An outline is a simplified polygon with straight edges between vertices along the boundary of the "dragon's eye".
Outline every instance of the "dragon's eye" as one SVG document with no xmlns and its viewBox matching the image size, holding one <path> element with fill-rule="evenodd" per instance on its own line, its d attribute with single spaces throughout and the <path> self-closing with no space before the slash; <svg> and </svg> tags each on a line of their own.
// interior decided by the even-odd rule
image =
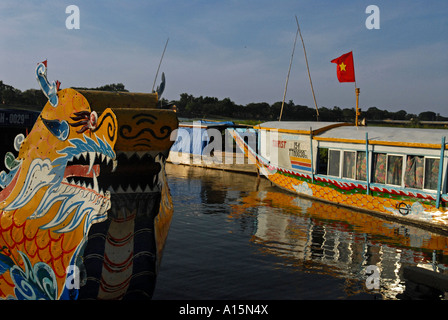
<svg viewBox="0 0 448 320">
<path fill-rule="evenodd" d="M 68 138 L 70 129 L 69 130 L 69 125 L 67 121 L 63 120 L 48 120 L 41 117 L 42 120 L 45 125 L 50 132 L 57 138 L 62 141 L 64 141 Z"/>
</svg>

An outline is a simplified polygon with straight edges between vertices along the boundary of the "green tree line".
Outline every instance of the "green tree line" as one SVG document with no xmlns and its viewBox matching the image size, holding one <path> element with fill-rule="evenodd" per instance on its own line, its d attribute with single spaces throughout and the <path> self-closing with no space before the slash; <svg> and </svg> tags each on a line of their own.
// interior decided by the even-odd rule
<svg viewBox="0 0 448 320">
<path fill-rule="evenodd" d="M 273 121 L 278 120 L 280 114 L 282 103 L 281 101 L 270 104 L 263 102 L 256 102 L 243 105 L 237 104 L 229 98 L 219 99 L 215 97 L 195 97 L 187 93 L 181 93 L 179 99 L 169 102 L 163 98 L 161 102 L 164 106 L 176 105 L 179 117 L 196 118 L 219 118 L 260 121 Z M 22 91 L 0 81 L 0 104 L 11 106 L 28 106 L 40 109 L 45 105 L 47 99 L 41 90 L 33 89 Z M 394 111 L 383 110 L 376 107 L 371 107 L 365 110 L 361 109 L 359 119 L 365 118 L 369 121 L 382 120 L 388 119 L 395 120 L 407 120 L 416 122 L 423 121 L 448 121 L 448 117 L 444 117 L 437 113 L 430 111 L 425 111 L 418 114 L 407 113 L 405 110 Z M 311 121 L 316 120 L 316 110 L 307 106 L 295 104 L 292 100 L 284 104 L 282 118 L 283 121 Z M 355 119 L 355 108 L 342 108 L 335 106 L 333 108 L 319 107 L 319 121 L 340 121 L 353 122 Z M 121 82 L 116 84 L 109 84 L 94 88 L 75 87 L 75 89 L 129 92 Z"/>
<path fill-rule="evenodd" d="M 33 89 L 29 89 L 22 92 L 22 91 L 9 85 L 3 83 L 3 81 L 0 81 L 0 104 L 1 104 L 13 107 L 15 106 L 26 107 L 30 107 L 36 109 L 42 109 L 46 103 L 47 99 L 42 91 L 42 90 Z M 73 89 L 93 90 L 110 91 L 123 91 L 127 92 L 124 85 L 121 83 L 116 84 L 109 84 L 102 86 L 94 88 L 89 88 L 77 87 Z"/>
<path fill-rule="evenodd" d="M 279 119 L 282 103 L 281 101 L 270 104 L 265 102 L 251 103 L 244 105 L 238 105 L 228 98 L 220 99 L 213 97 L 195 97 L 186 93 L 182 93 L 179 100 L 171 102 L 176 104 L 179 116 L 184 117 L 195 117 L 206 118 L 221 117 L 245 120 L 253 120 L 274 121 Z M 366 110 L 361 109 L 359 119 L 365 118 L 371 121 L 388 119 L 393 120 L 424 121 L 448 121 L 448 118 L 431 111 L 425 111 L 418 114 L 407 113 L 405 110 L 394 111 L 382 110 L 376 107 L 371 107 Z M 297 105 L 291 100 L 283 105 L 282 121 L 311 121 L 316 120 L 316 110 L 307 106 Z M 356 113 L 355 108 L 342 108 L 335 106 L 332 108 L 322 107 L 318 108 L 320 121 L 342 121 L 351 122 L 355 121 Z"/>
</svg>

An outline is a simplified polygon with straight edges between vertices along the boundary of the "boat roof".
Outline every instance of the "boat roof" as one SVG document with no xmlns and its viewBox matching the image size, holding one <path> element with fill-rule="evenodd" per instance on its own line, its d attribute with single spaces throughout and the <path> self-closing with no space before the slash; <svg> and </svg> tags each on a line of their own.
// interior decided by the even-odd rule
<svg viewBox="0 0 448 320">
<path fill-rule="evenodd" d="M 207 129 L 208 128 L 228 128 L 245 127 L 249 127 L 246 125 L 235 124 L 233 121 L 220 121 L 202 120 L 198 120 L 196 121 L 184 121 L 179 123 L 179 127 L 190 127 Z"/>
<path fill-rule="evenodd" d="M 281 132 L 304 134 L 308 134 L 312 133 L 315 140 L 352 143 L 366 143 L 366 132 L 368 135 L 369 144 L 415 147 L 430 148 L 441 148 L 442 137 L 448 136 L 448 130 L 444 129 L 403 128 L 397 127 L 356 126 L 352 124 L 337 122 L 280 122 L 269 122 L 261 124 L 255 128 L 268 129 L 277 129 Z"/>
<path fill-rule="evenodd" d="M 335 122 L 316 122 L 284 121 L 273 121 L 263 123 L 256 126 L 253 128 L 259 129 L 263 129 L 267 130 L 272 129 L 276 129 L 280 132 L 306 134 L 310 134 L 311 132 L 315 135 L 321 132 L 323 132 L 332 128 L 343 126 L 353 126 L 349 123 Z"/>
</svg>

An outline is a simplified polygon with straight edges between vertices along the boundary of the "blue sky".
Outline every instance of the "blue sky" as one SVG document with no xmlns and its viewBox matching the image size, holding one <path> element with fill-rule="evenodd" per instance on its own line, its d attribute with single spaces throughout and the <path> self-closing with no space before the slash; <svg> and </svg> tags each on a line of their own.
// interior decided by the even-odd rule
<svg viewBox="0 0 448 320">
<path fill-rule="evenodd" d="M 227 97 L 239 104 L 254 102 L 274 102 L 282 100 L 296 29 L 295 14 L 298 17 L 307 52 L 308 60 L 318 106 L 350 108 L 355 106 L 354 83 L 338 83 L 336 76 L 336 66 L 330 60 L 353 50 L 357 85 L 361 89 L 360 106 L 364 110 L 374 106 L 392 111 L 405 110 L 409 113 L 432 111 L 448 117 L 448 2 L 444 0 L 415 1 L 411 0 L 308 0 L 163 0 L 30 1 L 2 0 L 0 6 L 0 80 L 22 90 L 39 87 L 34 75 L 36 63 L 48 59 L 48 78 L 62 82 L 61 87 L 79 86 L 94 87 L 121 81 L 132 92 L 150 92 L 165 43 L 170 38 L 161 69 L 166 74 L 167 86 L 163 96 L 169 100 L 178 99 L 180 94 L 185 92 L 197 96 Z M 300 37 L 297 42 L 286 98 L 300 105 L 314 106 Z M 366 29 L 366 7 L 373 4 L 380 8 L 380 30 Z M 65 11 L 68 5 L 78 5 L 80 12 L 80 30 L 66 29 L 65 22 L 69 15 Z"/>
</svg>

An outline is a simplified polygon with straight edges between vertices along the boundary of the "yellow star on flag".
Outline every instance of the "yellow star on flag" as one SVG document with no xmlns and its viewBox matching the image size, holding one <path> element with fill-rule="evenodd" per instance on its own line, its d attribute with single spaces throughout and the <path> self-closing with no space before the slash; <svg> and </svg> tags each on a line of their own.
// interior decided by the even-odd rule
<svg viewBox="0 0 448 320">
<path fill-rule="evenodd" d="M 331 60 L 331 63 L 335 63 L 337 65 L 336 69 L 337 75 L 339 82 L 355 82 L 354 64 L 353 59 L 353 55 L 351 51 L 348 53 L 344 54 L 339 57 L 335 59 Z"/>
</svg>

